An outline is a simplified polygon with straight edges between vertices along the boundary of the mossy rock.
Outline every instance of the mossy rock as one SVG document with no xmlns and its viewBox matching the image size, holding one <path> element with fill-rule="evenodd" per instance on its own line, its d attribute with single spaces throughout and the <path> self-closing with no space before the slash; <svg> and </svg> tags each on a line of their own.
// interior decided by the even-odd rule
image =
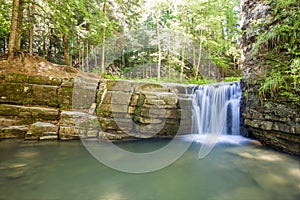
<svg viewBox="0 0 300 200">
<path fill-rule="evenodd" d="M 62 82 L 62 80 L 61 79 L 57 77 L 47 76 L 35 76 L 29 75 L 28 78 L 28 83 L 32 84 L 45 85 L 60 86 Z"/>
<path fill-rule="evenodd" d="M 71 87 L 61 87 L 58 91 L 58 103 L 60 108 L 63 109 L 70 109 L 72 108 L 72 104 L 73 88 Z"/>
<path fill-rule="evenodd" d="M 25 74 L 9 73 L 5 75 L 5 80 L 6 82 L 17 83 L 28 83 L 29 76 L 26 74 Z"/>
<path fill-rule="evenodd" d="M 163 89 L 169 90 L 168 89 L 163 87 L 162 85 L 153 83 L 143 83 L 141 84 L 135 88 L 136 93 L 137 92 L 152 91 L 161 91 Z"/>
<path fill-rule="evenodd" d="M 130 92 L 132 89 L 132 85 L 131 81 L 119 80 L 108 80 L 107 83 L 106 87 L 108 91 L 113 91 L 126 92 Z"/>
<path fill-rule="evenodd" d="M 9 116 L 9 117 L 19 121 L 18 123 L 21 124 L 31 124 L 38 121 L 45 121 L 54 122 L 58 120 L 58 109 L 49 108 L 37 107 L 32 107 L 16 105 L 0 104 L 0 115 L 3 116 Z"/>
<path fill-rule="evenodd" d="M 25 137 L 25 135 L 29 128 L 27 127 L 29 126 L 8 126 L 10 127 L 5 127 L 0 129 L 0 138 L 13 138 L 24 139 Z"/>
<path fill-rule="evenodd" d="M 1 95 L 0 102 L 5 103 L 10 103 L 28 105 L 26 104 L 35 105 L 42 105 L 56 107 L 58 106 L 57 92 L 57 87 L 55 86 L 38 85 L 19 83 L 13 83 L 5 82 L 0 85 L 0 93 Z"/>
<path fill-rule="evenodd" d="M 12 106 L 8 106 L 5 104 L 0 104 L 0 116 L 18 116 L 20 114 L 20 110 L 17 108 Z"/>
</svg>

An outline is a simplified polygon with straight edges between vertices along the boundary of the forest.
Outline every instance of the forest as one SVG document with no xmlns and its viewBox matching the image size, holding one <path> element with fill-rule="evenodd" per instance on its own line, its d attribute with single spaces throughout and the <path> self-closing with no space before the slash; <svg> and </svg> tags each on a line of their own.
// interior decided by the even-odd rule
<svg viewBox="0 0 300 200">
<path fill-rule="evenodd" d="M 158 80 L 177 81 L 220 80 L 230 76 L 239 77 L 238 61 L 241 55 L 238 45 L 240 14 L 240 0 L 217 0 L 213 1 L 203 0 L 0 0 L 0 54 L 8 55 L 8 59 L 12 59 L 15 55 L 40 56 L 53 63 L 72 66 L 86 72 L 93 72 L 107 77 L 130 78 L 144 78 Z"/>
<path fill-rule="evenodd" d="M 247 36 L 248 31 L 239 26 L 242 22 L 240 0 L 91 0 L 0 0 L 0 53 L 2 58 L 7 56 L 10 60 L 16 55 L 46 58 L 50 62 L 58 64 L 72 66 L 82 71 L 96 73 L 108 78 L 129 78 L 196 83 L 206 83 L 211 81 L 232 80 L 236 77 L 241 77 L 242 50 L 239 43 L 242 37 Z M 280 89 L 292 84 L 294 90 L 299 90 L 296 86 L 299 81 L 300 66 L 299 57 L 299 17 L 299 0 L 265 0 L 270 6 L 267 17 L 262 21 L 253 22 L 251 26 L 257 33 L 257 39 L 249 38 L 252 48 L 253 56 L 267 60 L 267 64 L 271 66 L 269 76 L 262 78 L 260 93 L 263 98 L 278 95 Z M 284 96 L 291 96 L 291 92 L 286 92 Z"/>
</svg>

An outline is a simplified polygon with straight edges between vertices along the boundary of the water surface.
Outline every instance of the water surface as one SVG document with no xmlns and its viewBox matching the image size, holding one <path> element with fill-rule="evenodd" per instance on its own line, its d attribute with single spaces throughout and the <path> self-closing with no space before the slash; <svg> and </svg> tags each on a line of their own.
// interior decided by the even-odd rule
<svg viewBox="0 0 300 200">
<path fill-rule="evenodd" d="M 298 200 L 300 196 L 300 182 L 299 159 L 288 155 L 276 152 L 248 142 L 237 143 L 235 139 L 227 138 L 215 146 L 212 152 L 203 159 L 198 159 L 198 153 L 201 143 L 195 141 L 181 158 L 171 165 L 161 170 L 145 174 L 128 174 L 111 169 L 102 164 L 91 156 L 80 141 L 64 142 L 24 142 L 18 143 L 10 141 L 0 141 L 0 200 L 56 200 L 60 199 L 67 200 L 175 200 L 189 199 L 194 200 Z M 141 140 L 141 141 L 117 143 L 119 147 L 135 152 L 147 152 L 165 145 L 169 140 Z M 182 142 L 186 142 L 183 138 Z"/>
</svg>

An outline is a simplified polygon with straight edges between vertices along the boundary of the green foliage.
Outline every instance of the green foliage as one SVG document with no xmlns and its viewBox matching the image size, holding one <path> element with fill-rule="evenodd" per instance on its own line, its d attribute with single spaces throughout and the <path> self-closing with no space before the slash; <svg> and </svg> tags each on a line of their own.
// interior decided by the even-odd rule
<svg viewBox="0 0 300 200">
<path fill-rule="evenodd" d="M 195 80 L 197 79 L 195 79 L 188 80 L 188 83 L 191 84 L 202 85 L 207 84 L 216 83 L 216 80 L 208 79 L 201 79 Z"/>
<path fill-rule="evenodd" d="M 110 75 L 106 73 L 105 72 L 102 76 L 102 78 L 110 80 L 120 80 L 120 77 L 112 75 Z"/>
<path fill-rule="evenodd" d="M 294 58 L 291 63 L 287 65 L 281 65 L 277 64 L 274 62 L 271 63 L 274 67 L 270 74 L 265 78 L 261 80 L 261 86 L 259 90 L 259 96 L 262 102 L 267 99 L 269 99 L 276 100 L 277 98 L 284 97 L 288 100 L 293 101 L 299 104 L 300 100 L 299 96 L 300 94 L 300 88 L 298 87 L 300 83 L 300 59 L 298 58 Z"/>
<path fill-rule="evenodd" d="M 240 81 L 242 77 L 225 77 L 223 81 L 224 82 L 231 82 Z"/>
<path fill-rule="evenodd" d="M 290 71 L 289 69 L 290 76 L 292 80 L 293 85 L 293 89 L 298 92 L 300 92 L 300 87 L 299 89 L 300 83 L 300 58 L 297 58 L 293 59 L 291 64 L 290 67 Z"/>
<path fill-rule="evenodd" d="M 261 98 L 261 100 L 268 98 L 274 98 L 278 96 L 281 88 L 284 86 L 286 87 L 286 83 L 285 80 L 282 75 L 281 72 L 277 71 L 272 71 L 268 77 L 266 78 L 262 84 L 262 85 L 259 90 L 259 95 Z"/>
<path fill-rule="evenodd" d="M 11 22 L 10 18 L 11 6 L 11 2 L 6 0 L 0 0 L 0 38 L 6 37 L 7 38 L 9 34 L 10 30 L 10 22 Z"/>
<path fill-rule="evenodd" d="M 192 0 L 184 1 L 154 0 L 146 5 L 144 0 L 47 0 L 41 1 L 33 0 L 25 2 L 24 21 L 22 37 L 22 50 L 27 51 L 29 42 L 29 28 L 32 22 L 34 27 L 33 49 L 34 53 L 44 57 L 50 61 L 60 64 L 64 63 L 64 53 L 68 48 L 74 65 L 82 70 L 87 70 L 99 73 L 99 69 L 102 64 L 102 46 L 104 46 L 105 62 L 106 68 L 115 59 L 120 59 L 121 64 L 114 65 L 124 69 L 123 74 L 134 69 L 138 65 L 158 63 L 158 54 L 157 42 L 161 43 L 162 76 L 174 78 L 176 82 L 178 77 L 170 75 L 171 71 L 180 74 L 183 65 L 183 77 L 191 78 L 198 77 L 208 78 L 218 73 L 211 73 L 211 66 L 224 70 L 229 69 L 236 71 L 236 65 L 240 55 L 236 49 L 239 15 L 239 6 L 240 0 L 222 0 L 206 1 Z M 5 44 L 9 35 L 11 10 L 11 0 L 0 0 L 0 50 L 6 51 Z M 63 42 L 62 35 L 67 36 L 68 42 Z M 118 41 L 115 43 L 109 43 L 116 37 Z M 117 37 L 124 32 L 124 38 Z M 190 40 L 194 43 L 188 43 L 184 40 Z M 158 37 L 157 28 L 161 30 Z M 133 52 L 139 51 L 137 57 Z M 165 33 L 174 33 L 171 36 Z M 118 58 L 125 53 L 123 58 Z M 157 75 L 153 73 L 149 77 Z M 32 4 L 34 8 L 31 13 Z M 143 52 L 138 50 L 144 48 Z M 202 72 L 198 69 L 202 67 Z M 106 9 L 104 13 L 104 4 Z"/>
<path fill-rule="evenodd" d="M 259 93 L 261 100 L 270 99 L 275 100 L 279 97 L 284 97 L 295 102 L 300 102 L 300 97 L 299 99 L 300 91 L 299 87 L 300 81 L 299 75 L 300 73 L 300 45 L 299 41 L 300 35 L 300 1 L 296 0 L 280 0 L 276 1 L 272 1 L 270 5 L 271 6 L 270 10 L 273 21 L 267 20 L 259 25 L 265 30 L 258 35 L 256 43 L 254 44 L 255 50 L 255 54 L 262 54 L 266 59 L 268 65 L 272 67 L 268 76 L 261 80 L 261 86 Z"/>
</svg>

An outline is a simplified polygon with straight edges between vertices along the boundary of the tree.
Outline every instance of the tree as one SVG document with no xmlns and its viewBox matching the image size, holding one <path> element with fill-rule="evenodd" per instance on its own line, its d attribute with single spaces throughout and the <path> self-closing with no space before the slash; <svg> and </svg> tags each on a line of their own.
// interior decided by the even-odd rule
<svg viewBox="0 0 300 200">
<path fill-rule="evenodd" d="M 9 39 L 11 24 L 11 14 L 12 4 L 10 1 L 6 0 L 0 0 L 0 53 L 6 53 Z"/>
<path fill-rule="evenodd" d="M 11 60 L 14 58 L 14 55 L 16 48 L 17 32 L 18 23 L 19 7 L 20 1 L 18 0 L 13 0 L 12 11 L 11 23 L 10 34 L 9 42 L 8 47 L 8 59 Z"/>
</svg>

